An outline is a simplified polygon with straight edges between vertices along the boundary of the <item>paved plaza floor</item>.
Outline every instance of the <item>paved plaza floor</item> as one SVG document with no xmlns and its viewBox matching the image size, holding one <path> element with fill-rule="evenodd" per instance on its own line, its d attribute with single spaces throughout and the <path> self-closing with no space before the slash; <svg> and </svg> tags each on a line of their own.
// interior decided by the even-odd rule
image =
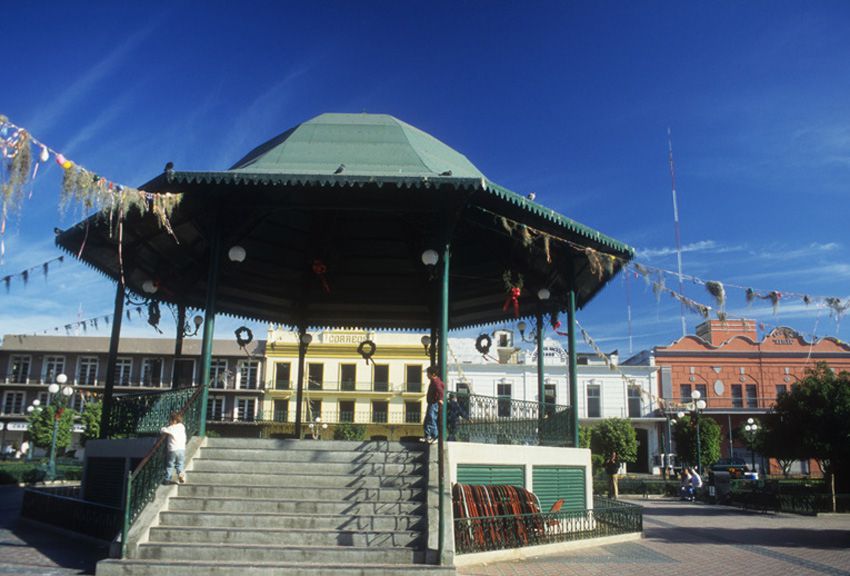
<svg viewBox="0 0 850 576">
<path fill-rule="evenodd" d="M 464 576 L 582 576 L 591 575 L 640 576 L 693 575 L 697 574 L 758 576 L 815 575 L 850 576 L 850 515 L 824 515 L 808 517 L 785 514 L 765 514 L 718 506 L 665 500 L 636 500 L 632 502 L 644 506 L 644 538 L 639 541 L 583 549 L 550 556 L 461 568 L 457 572 Z"/>
<path fill-rule="evenodd" d="M 584 576 L 588 575 L 645 576 L 687 575 L 696 574 L 760 576 L 813 575 L 850 576 L 850 515 L 822 515 L 815 517 L 747 512 L 732 508 L 665 500 L 640 500 L 634 502 L 644 506 L 644 538 L 639 541 L 583 549 L 550 556 L 460 568 L 457 572 L 463 576 Z M 0 574 L 47 575 L 93 574 L 96 561 L 106 555 L 105 548 L 18 523 L 21 491 L 18 487 L 0 487 Z"/>
<path fill-rule="evenodd" d="M 96 562 L 107 555 L 107 548 L 95 545 L 90 542 L 68 537 L 55 532 L 19 523 L 21 501 L 23 490 L 16 486 L 0 486 L 0 575 L 12 574 L 25 576 L 34 575 L 62 576 L 78 574 L 94 574 Z"/>
</svg>

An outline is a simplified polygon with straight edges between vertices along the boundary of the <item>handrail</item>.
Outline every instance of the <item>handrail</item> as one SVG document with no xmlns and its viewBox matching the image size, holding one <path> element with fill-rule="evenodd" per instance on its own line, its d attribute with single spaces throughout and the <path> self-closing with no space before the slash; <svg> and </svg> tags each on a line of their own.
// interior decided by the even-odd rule
<svg viewBox="0 0 850 576">
<path fill-rule="evenodd" d="M 146 505 L 152 501 L 161 482 L 167 456 L 166 434 L 160 434 L 157 440 L 148 452 L 132 471 L 127 475 L 124 511 L 124 516 L 121 540 L 122 557 L 126 556 L 127 540 L 130 528 Z M 200 404 L 202 397 L 203 387 L 192 388 L 193 393 L 177 412 L 182 416 L 188 439 L 198 434 L 200 427 L 200 420 L 202 412 Z"/>
<path fill-rule="evenodd" d="M 173 411 L 182 409 L 200 387 L 187 387 L 173 390 L 143 392 L 116 396 L 106 424 L 105 436 L 109 438 L 147 436 L 158 434 L 160 428 L 168 424 L 168 418 Z"/>
</svg>

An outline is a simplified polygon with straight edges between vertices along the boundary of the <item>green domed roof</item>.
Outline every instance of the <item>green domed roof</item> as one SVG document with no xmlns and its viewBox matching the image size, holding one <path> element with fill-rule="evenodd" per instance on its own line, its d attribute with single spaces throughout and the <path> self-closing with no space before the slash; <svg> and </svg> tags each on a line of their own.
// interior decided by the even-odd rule
<svg viewBox="0 0 850 576">
<path fill-rule="evenodd" d="M 231 172 L 258 174 L 287 174 L 320 175 L 340 174 L 347 176 L 416 177 L 449 176 L 456 178 L 482 178 L 483 174 L 463 155 L 430 135 L 389 115 L 377 114 L 348 114 L 326 113 L 298 125 L 257 147 L 232 167 Z"/>
</svg>

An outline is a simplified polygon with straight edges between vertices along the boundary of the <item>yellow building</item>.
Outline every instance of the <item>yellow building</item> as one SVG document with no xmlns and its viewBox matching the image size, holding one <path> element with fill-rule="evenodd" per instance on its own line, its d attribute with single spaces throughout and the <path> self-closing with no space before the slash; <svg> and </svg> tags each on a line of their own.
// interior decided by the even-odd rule
<svg viewBox="0 0 850 576">
<path fill-rule="evenodd" d="M 425 371 L 429 364 L 429 358 L 422 343 L 422 334 L 387 333 L 356 330 L 329 330 L 310 334 L 312 338 L 306 350 L 302 404 L 302 433 L 306 436 L 331 438 L 338 427 L 365 429 L 365 438 L 386 438 L 390 440 L 421 436 L 427 386 Z M 285 329 L 269 328 L 266 346 L 265 392 L 260 418 L 264 422 L 275 422 L 264 427 L 269 435 L 293 435 L 296 418 L 299 341 L 297 333 Z"/>
</svg>

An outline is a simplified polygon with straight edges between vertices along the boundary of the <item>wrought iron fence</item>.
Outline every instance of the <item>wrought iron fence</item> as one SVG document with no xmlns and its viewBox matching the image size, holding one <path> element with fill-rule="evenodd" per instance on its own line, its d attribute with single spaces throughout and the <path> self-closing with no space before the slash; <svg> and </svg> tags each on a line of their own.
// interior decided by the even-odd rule
<svg viewBox="0 0 850 576">
<path fill-rule="evenodd" d="M 572 446 L 572 432 L 573 420 L 569 406 L 549 404 L 544 404 L 541 412 L 541 404 L 537 402 L 515 400 L 504 397 L 493 397 L 470 394 L 458 394 L 456 407 L 450 399 L 447 415 L 448 439 L 453 441 L 498 444 L 541 445 L 554 446 Z"/>
<path fill-rule="evenodd" d="M 110 542 L 121 529 L 122 519 L 122 509 L 80 499 L 80 486 L 64 486 L 62 487 L 26 488 L 24 491 L 21 512 L 22 517 L 48 524 Z"/>
<path fill-rule="evenodd" d="M 168 425 L 170 414 L 176 410 L 180 411 L 201 387 L 191 387 L 173 390 L 157 391 L 121 395 L 116 397 L 109 413 L 105 434 L 109 438 L 156 435 L 162 427 Z"/>
<path fill-rule="evenodd" d="M 166 435 L 161 434 L 158 440 L 143 459 L 128 476 L 127 480 L 122 535 L 122 557 L 126 552 L 127 537 L 130 527 L 148 503 L 153 500 L 156 491 L 163 481 L 167 455 L 167 442 Z M 202 388 L 183 389 L 192 393 L 176 410 L 181 413 L 186 431 L 187 439 L 198 434 L 202 415 Z M 166 422 L 159 427 L 169 424 L 166 416 Z M 170 415 L 173 410 L 169 410 L 166 414 Z"/>
<path fill-rule="evenodd" d="M 457 519 L 454 520 L 456 554 L 461 554 L 506 549 L 632 533 L 642 532 L 642 507 L 635 505 L 611 500 L 595 498 L 593 510 L 567 511 Z"/>
</svg>

